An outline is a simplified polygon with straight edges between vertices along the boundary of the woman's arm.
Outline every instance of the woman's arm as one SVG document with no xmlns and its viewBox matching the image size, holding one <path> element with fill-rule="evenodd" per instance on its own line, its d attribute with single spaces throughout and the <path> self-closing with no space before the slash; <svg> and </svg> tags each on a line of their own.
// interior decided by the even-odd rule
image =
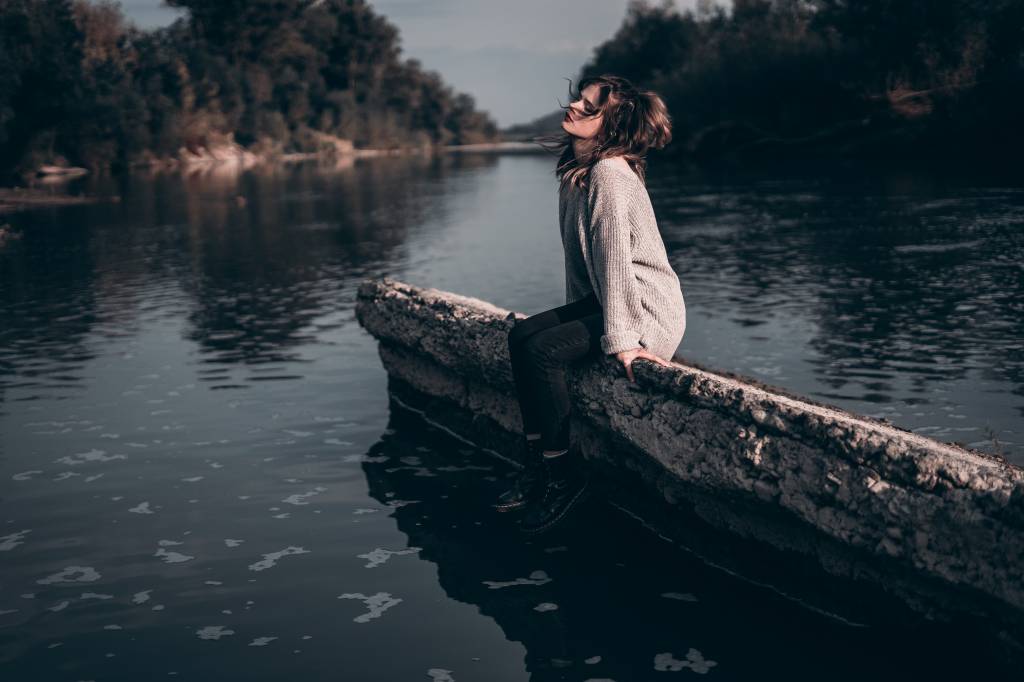
<svg viewBox="0 0 1024 682">
<path fill-rule="evenodd" d="M 633 299 L 639 294 L 635 291 L 632 267 L 631 228 L 628 209 L 633 187 L 613 170 L 596 166 L 591 170 L 589 198 L 590 232 L 589 236 L 594 282 L 603 304 L 605 332 L 600 341 L 604 354 L 616 354 L 623 351 L 640 348 L 640 320 L 631 318 L 630 310 L 640 310 L 639 302 Z"/>
<path fill-rule="evenodd" d="M 590 247 L 595 285 L 603 299 L 605 333 L 600 340 L 602 350 L 622 364 L 629 380 L 636 382 L 631 366 L 634 360 L 643 359 L 665 366 L 670 364 L 644 348 L 640 344 L 640 320 L 633 317 L 630 311 L 642 309 L 635 289 L 632 265 L 631 222 L 629 218 L 629 203 L 636 187 L 611 170 L 595 166 L 591 172 L 590 211 Z"/>
</svg>

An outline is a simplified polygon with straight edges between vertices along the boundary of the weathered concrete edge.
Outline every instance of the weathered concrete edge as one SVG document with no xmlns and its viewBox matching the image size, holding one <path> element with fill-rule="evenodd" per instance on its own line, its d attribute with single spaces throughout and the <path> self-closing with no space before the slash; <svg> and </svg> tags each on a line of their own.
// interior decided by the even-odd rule
<svg viewBox="0 0 1024 682">
<path fill-rule="evenodd" d="M 668 370 L 649 363 L 637 363 L 638 387 L 631 386 L 608 361 L 574 376 L 573 389 L 581 415 L 596 427 L 648 457 L 681 482 L 716 493 L 744 495 L 789 512 L 819 532 L 859 550 L 892 559 L 916 571 L 988 594 L 1018 610 L 1024 606 L 1021 583 L 1024 471 L 990 456 L 933 440 L 839 410 L 813 404 L 678 363 Z M 446 396 L 454 403 L 490 416 L 503 428 L 518 432 L 518 412 L 511 397 L 506 341 L 511 313 L 483 301 L 386 280 L 363 283 L 356 312 L 365 328 L 387 345 L 408 350 L 407 358 L 422 357 L 465 379 L 460 395 Z M 426 381 L 418 388 L 428 391 L 441 383 Z M 408 366 L 399 372 L 410 376 L 421 370 Z"/>
<path fill-rule="evenodd" d="M 905 608 L 929 618 L 982 617 L 979 627 L 999 634 L 1000 639 L 1024 656 L 1024 613 L 970 587 L 955 587 L 886 558 L 871 556 L 825 535 L 778 506 L 695 486 L 672 475 L 658 462 L 584 419 L 572 418 L 574 438 L 585 448 L 598 496 L 664 540 L 710 564 L 847 624 L 893 624 L 907 619 Z M 494 414 L 478 407 L 495 394 L 402 347 L 381 340 L 378 350 L 387 373 L 392 411 L 408 412 L 462 440 L 505 460 L 521 460 L 525 453 L 521 435 L 503 426 Z"/>
</svg>

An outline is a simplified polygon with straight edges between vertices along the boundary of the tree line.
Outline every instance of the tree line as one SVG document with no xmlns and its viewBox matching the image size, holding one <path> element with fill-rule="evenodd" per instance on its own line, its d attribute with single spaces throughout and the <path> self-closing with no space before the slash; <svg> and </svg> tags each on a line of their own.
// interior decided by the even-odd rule
<svg viewBox="0 0 1024 682">
<path fill-rule="evenodd" d="M 734 0 L 730 10 L 705 0 L 693 11 L 679 12 L 670 0 L 657 4 L 633 0 L 616 35 L 597 47 L 579 76 L 611 72 L 661 93 L 673 118 L 676 141 L 666 149 L 696 158 L 838 156 L 979 158 L 1014 161 L 1024 148 L 1024 86 L 1024 1 L 1009 0 Z"/>
<path fill-rule="evenodd" d="M 468 94 L 455 92 L 436 72 L 425 69 L 417 59 L 402 59 L 398 29 L 363 0 L 170 0 L 166 4 L 186 10 L 184 17 L 165 28 L 144 32 L 126 20 L 117 2 L 77 0 L 0 0 L 0 137 L 0 174 L 8 176 L 63 157 L 69 164 L 98 168 L 115 168 L 176 155 L 181 148 L 197 151 L 231 140 L 258 153 L 316 152 L 340 137 L 359 147 L 383 148 L 472 143 L 496 140 L 497 125 Z"/>
</svg>

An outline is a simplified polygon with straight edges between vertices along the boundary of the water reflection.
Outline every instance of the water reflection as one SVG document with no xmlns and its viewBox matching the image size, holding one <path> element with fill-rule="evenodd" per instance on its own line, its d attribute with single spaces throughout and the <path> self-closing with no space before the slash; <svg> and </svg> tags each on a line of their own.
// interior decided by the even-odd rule
<svg viewBox="0 0 1024 682">
<path fill-rule="evenodd" d="M 100 315 L 97 299 L 97 268 L 91 248 L 91 230 L 86 227 L 73 225 L 63 232 L 61 248 L 54 248 L 39 230 L 24 230 L 23 238 L 0 249 L 0 409 L 6 398 L 5 386 L 44 389 L 74 389 L 80 379 L 81 368 L 95 356 L 83 341 Z M 53 215 L 44 215 L 42 219 L 50 230 L 57 230 Z M 39 400 L 43 395 L 35 393 L 22 399 Z M 17 251 L 26 254 L 20 258 L 11 253 Z"/>
<path fill-rule="evenodd" d="M 192 328 L 186 336 L 202 346 L 207 362 L 259 364 L 300 360 L 302 347 L 317 332 L 346 323 L 331 314 L 342 307 L 335 295 L 366 274 L 393 264 L 410 228 L 422 222 L 428 212 L 444 211 L 444 198 L 431 183 L 409 182 L 417 176 L 430 176 L 443 170 L 439 160 L 412 159 L 401 162 L 392 160 L 324 175 L 317 167 L 307 167 L 298 173 L 272 168 L 215 183 L 190 179 L 183 189 L 188 229 L 186 248 L 191 262 L 183 282 L 195 304 L 187 316 Z M 271 375 L 251 375 L 248 380 L 266 380 Z"/>
<path fill-rule="evenodd" d="M 532 681 L 601 679 L 626 680 L 654 679 L 658 671 L 682 670 L 729 679 L 754 679 L 765 674 L 765 667 L 781 667 L 787 680 L 820 680 L 823 669 L 836 680 L 904 680 L 911 676 L 1006 675 L 991 649 L 970 660 L 935 659 L 932 652 L 943 643 L 963 647 L 967 633 L 934 625 L 899 625 L 896 620 L 863 626 L 805 608 L 766 587 L 745 583 L 712 568 L 648 533 L 638 533 L 633 521 L 604 505 L 589 500 L 568 523 L 536 539 L 517 534 L 508 516 L 490 512 L 487 505 L 507 483 L 512 467 L 447 437 L 393 403 L 388 431 L 370 450 L 362 465 L 371 496 L 383 507 L 391 507 L 398 530 L 407 536 L 406 550 L 419 560 L 436 564 L 438 580 L 450 600 L 471 604 L 498 624 L 508 640 L 525 645 L 525 665 Z M 451 674 L 455 680 L 489 676 L 466 662 Z M 851 655 L 851 651 L 872 651 L 868 657 Z M 989 649 L 980 638 L 973 646 Z"/>
<path fill-rule="evenodd" d="M 381 159 L 347 168 L 260 167 L 245 173 L 162 174 L 95 181 L 89 192 L 124 197 L 120 202 L 13 216 L 26 238 L 0 252 L 0 402 L 11 387 L 32 388 L 45 380 L 50 388 L 65 388 L 79 380 L 80 363 L 94 357 L 83 340 L 92 332 L 99 338 L 121 338 L 138 333 L 138 317 L 153 311 L 167 319 L 188 321 L 182 337 L 197 344 L 205 362 L 231 366 L 302 361 L 302 346 L 313 341 L 316 333 L 355 323 L 349 313 L 356 281 L 388 269 L 398 260 L 409 229 L 429 219 L 443 225 L 449 210 L 449 194 L 441 190 L 448 172 L 472 172 L 495 161 L 491 156 Z M 267 379 L 253 372 L 245 381 Z"/>
</svg>

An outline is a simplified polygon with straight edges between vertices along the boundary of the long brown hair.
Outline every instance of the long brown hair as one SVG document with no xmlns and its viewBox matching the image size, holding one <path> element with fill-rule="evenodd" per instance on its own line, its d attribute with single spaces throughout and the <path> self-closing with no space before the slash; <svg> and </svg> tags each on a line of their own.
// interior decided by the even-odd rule
<svg viewBox="0 0 1024 682">
<path fill-rule="evenodd" d="M 609 74 L 582 78 L 574 94 L 571 78 L 569 90 L 570 102 L 576 101 L 586 87 L 596 83 L 601 91 L 597 110 L 604 115 L 602 125 L 596 135 L 596 144 L 581 158 L 576 158 L 571 135 L 565 132 L 537 137 L 533 140 L 549 151 L 559 155 L 555 173 L 562 185 L 568 183 L 585 189 L 591 168 L 599 159 L 621 155 L 641 180 L 645 180 L 647 150 L 661 149 L 672 140 L 671 118 L 662 99 L 654 91 L 638 89 L 625 78 Z M 564 105 L 562 109 L 568 110 L 570 105 Z"/>
</svg>

